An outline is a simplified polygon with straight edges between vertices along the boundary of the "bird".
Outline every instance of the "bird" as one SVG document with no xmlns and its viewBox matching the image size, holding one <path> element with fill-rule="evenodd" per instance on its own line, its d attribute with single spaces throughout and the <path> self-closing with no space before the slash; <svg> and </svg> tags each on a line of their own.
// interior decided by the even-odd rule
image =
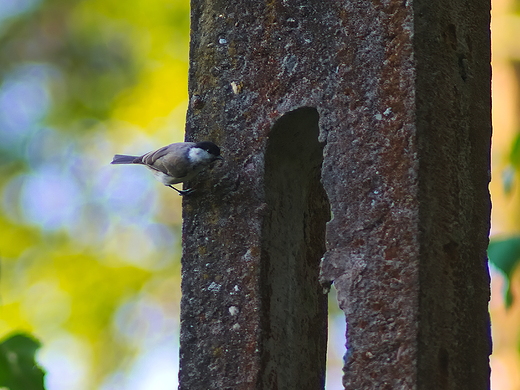
<svg viewBox="0 0 520 390">
<path fill-rule="evenodd" d="M 211 165 L 214 161 L 223 159 L 220 154 L 220 148 L 212 142 L 206 141 L 201 142 L 181 142 L 168 145 L 147 153 L 141 156 L 122 155 L 116 154 L 110 164 L 138 164 L 143 165 L 150 169 L 157 180 L 176 191 L 182 196 L 192 193 L 193 189 L 179 190 L 172 185 L 182 183 L 191 179 L 205 168 Z"/>
</svg>

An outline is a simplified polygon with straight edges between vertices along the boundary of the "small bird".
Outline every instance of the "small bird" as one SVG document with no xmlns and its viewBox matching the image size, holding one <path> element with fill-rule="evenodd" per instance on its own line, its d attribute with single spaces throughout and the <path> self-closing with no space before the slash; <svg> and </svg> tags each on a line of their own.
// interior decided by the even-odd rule
<svg viewBox="0 0 520 390">
<path fill-rule="evenodd" d="M 157 180 L 176 191 L 181 195 L 186 195 L 192 192 L 193 189 L 179 190 L 171 185 L 181 183 L 191 179 L 216 160 L 222 160 L 219 147 L 213 143 L 208 141 L 202 142 L 186 142 L 174 143 L 163 147 L 157 150 L 149 152 L 141 156 L 115 155 L 111 164 L 139 164 L 144 165 L 151 170 Z"/>
</svg>

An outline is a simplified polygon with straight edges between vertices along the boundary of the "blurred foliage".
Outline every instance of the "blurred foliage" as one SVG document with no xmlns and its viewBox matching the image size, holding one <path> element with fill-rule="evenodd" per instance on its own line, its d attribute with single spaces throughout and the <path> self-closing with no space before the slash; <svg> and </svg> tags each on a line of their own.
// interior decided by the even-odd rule
<svg viewBox="0 0 520 390">
<path fill-rule="evenodd" d="M 491 23 L 493 82 L 493 139 L 491 175 L 492 179 L 490 186 L 493 204 L 491 230 L 491 239 L 488 251 L 492 279 L 490 308 L 493 342 L 493 353 L 491 357 L 491 389 L 496 390 L 511 390 L 520 388 L 520 308 L 518 294 L 520 283 L 520 274 L 518 265 L 520 257 L 520 188 L 518 184 L 518 176 L 520 169 L 519 103 L 520 69 L 520 46 L 518 38 L 520 34 L 519 0 L 493 0 Z"/>
<path fill-rule="evenodd" d="M 143 0 L 126 1 L 124 6 L 114 1 L 47 0 L 27 10 L 16 18 L 4 21 L 3 32 L 0 41 L 3 49 L 0 53 L 0 76 L 4 78 L 21 63 L 33 62 L 53 65 L 50 91 L 53 99 L 52 106 L 46 116 L 50 123 L 76 130 L 87 130 L 93 128 L 92 122 L 113 118 L 113 111 L 131 112 L 132 119 L 139 118 L 140 125 L 160 115 L 166 115 L 186 98 L 187 72 L 186 68 L 189 24 L 188 2 L 183 0 L 147 2 Z M 160 109 L 153 105 L 162 101 Z M 141 93 L 149 89 L 148 94 Z"/>
<path fill-rule="evenodd" d="M 0 385 L 10 390 L 44 390 L 43 381 L 44 373 L 35 360 L 35 354 L 38 348 L 40 348 L 40 343 L 29 336 L 22 334 L 15 334 L 0 342 Z"/>
<path fill-rule="evenodd" d="M 502 271 L 506 279 L 506 285 L 504 291 L 504 300 L 506 307 L 510 307 L 513 303 L 513 296 L 511 292 L 511 280 L 520 260 L 520 237 L 516 236 L 505 239 L 495 239 L 490 242 L 488 249 L 488 253 L 489 261 L 497 268 Z"/>
<path fill-rule="evenodd" d="M 511 146 L 511 150 L 509 158 L 510 158 L 511 163 L 516 170 L 520 169 L 520 134 L 517 134 L 512 141 Z"/>
<path fill-rule="evenodd" d="M 511 291 L 511 284 L 514 273 L 517 268 L 520 261 L 520 236 L 515 235 L 507 238 L 495 238 L 491 239 L 488 249 L 489 262 L 502 272 L 505 278 L 504 297 L 505 306 L 508 308 L 513 304 L 514 297 Z M 511 141 L 509 154 L 507 158 L 508 162 L 503 169 L 501 177 L 502 181 L 502 189 L 507 196 L 512 196 L 515 187 L 518 174 L 520 170 L 520 133 L 517 133 Z M 515 60 L 515 68 L 518 68 L 518 64 Z"/>
<path fill-rule="evenodd" d="M 114 153 L 143 153 L 168 143 L 182 140 L 187 99 L 189 0 L 128 1 L 104 0 L 0 0 L 0 202 L 0 336 L 20 332 L 32 333 L 43 343 L 36 358 L 46 370 L 45 383 L 47 389 L 151 389 L 174 388 L 177 375 L 178 304 L 180 293 L 180 198 L 153 180 L 143 168 L 109 166 Z M 16 336 L 14 343 L 27 353 L 37 350 L 24 336 Z M 9 367 L 0 359 L 0 372 Z"/>
</svg>

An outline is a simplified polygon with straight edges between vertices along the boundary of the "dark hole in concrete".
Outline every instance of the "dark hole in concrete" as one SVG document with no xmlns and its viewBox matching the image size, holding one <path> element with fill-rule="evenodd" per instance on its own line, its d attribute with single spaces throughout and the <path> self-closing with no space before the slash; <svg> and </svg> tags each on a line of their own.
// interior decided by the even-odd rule
<svg viewBox="0 0 520 390">
<path fill-rule="evenodd" d="M 320 181 L 323 156 L 323 144 L 319 143 L 319 115 L 315 108 L 303 107 L 286 114 L 276 122 L 270 133 L 265 158 L 265 191 L 269 214 L 264 225 L 262 251 L 263 309 L 263 329 L 262 356 L 263 360 L 262 389 L 320 389 L 324 388 L 327 338 L 327 297 L 318 281 L 320 260 L 325 251 L 325 226 L 330 217 L 330 208 L 325 192 Z"/>
</svg>

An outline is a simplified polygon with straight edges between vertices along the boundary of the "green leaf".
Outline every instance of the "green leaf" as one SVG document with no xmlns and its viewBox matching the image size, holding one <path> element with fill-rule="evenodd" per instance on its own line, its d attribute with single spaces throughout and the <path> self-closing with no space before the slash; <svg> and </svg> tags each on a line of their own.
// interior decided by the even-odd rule
<svg viewBox="0 0 520 390">
<path fill-rule="evenodd" d="M 40 347 L 40 343 L 32 337 L 22 334 L 16 334 L 9 337 L 0 343 L 0 386 L 4 387 L 11 390 L 44 390 L 44 384 L 43 382 L 44 372 L 37 364 L 35 360 L 35 353 Z"/>
<path fill-rule="evenodd" d="M 494 240 L 490 242 L 488 249 L 488 257 L 490 262 L 504 273 L 507 285 L 504 292 L 504 298 L 506 307 L 511 307 L 514 298 L 510 290 L 510 282 L 513 272 L 520 260 L 520 236 L 515 236 L 501 240 Z"/>
<path fill-rule="evenodd" d="M 491 263 L 498 268 L 509 278 L 520 259 L 520 236 L 516 236 L 501 240 L 492 240 L 489 245 L 488 250 L 488 256 Z"/>
<path fill-rule="evenodd" d="M 520 133 L 518 133 L 515 137 L 511 144 L 510 161 L 516 169 L 516 170 L 520 170 Z"/>
</svg>

